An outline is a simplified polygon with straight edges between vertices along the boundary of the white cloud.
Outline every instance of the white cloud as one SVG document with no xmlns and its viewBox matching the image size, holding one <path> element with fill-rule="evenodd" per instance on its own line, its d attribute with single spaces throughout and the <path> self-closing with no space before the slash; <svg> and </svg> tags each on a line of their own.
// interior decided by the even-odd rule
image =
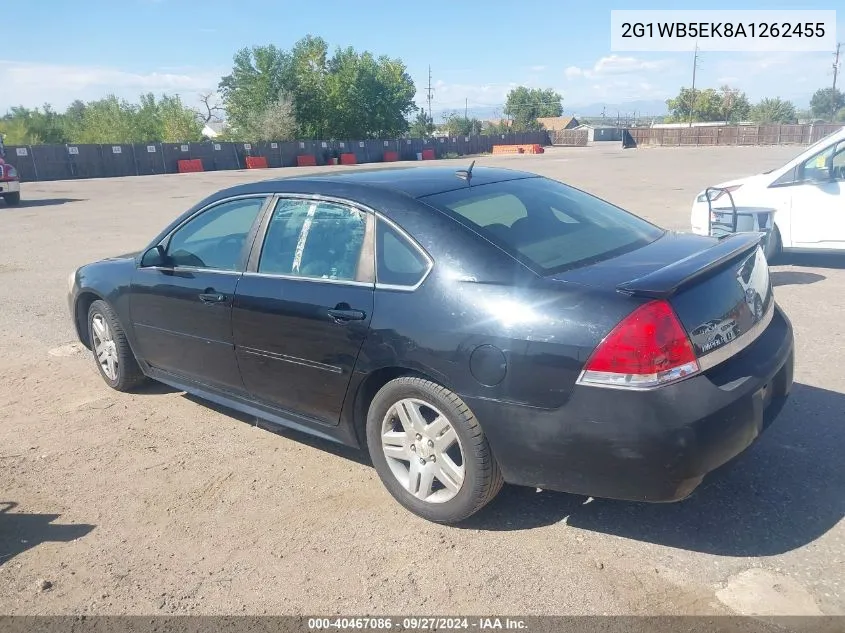
<svg viewBox="0 0 845 633">
<path fill-rule="evenodd" d="M 752 101 L 767 97 L 779 97 L 792 100 L 801 108 L 808 102 L 812 94 L 816 89 L 829 86 L 832 80 L 831 63 L 832 59 L 830 54 L 822 52 L 776 53 L 748 53 L 741 55 L 728 55 L 708 60 L 702 65 L 701 86 L 716 87 L 723 84 L 728 84 L 745 92 Z"/>
<path fill-rule="evenodd" d="M 564 74 L 569 79 L 585 78 L 590 79 L 615 75 L 625 75 L 661 72 L 665 71 L 673 66 L 673 61 L 668 59 L 652 60 L 645 60 L 634 57 L 617 55 L 613 54 L 599 58 L 591 68 L 582 68 L 575 66 L 570 66 L 565 69 Z"/>
<path fill-rule="evenodd" d="M 194 102 L 198 93 L 216 89 L 224 70 L 182 68 L 176 69 L 153 69 L 142 72 L 132 72 L 108 67 L 90 66 L 76 66 L 0 60 L 0 84 L 4 87 L 0 95 L 0 112 L 5 112 L 10 106 L 21 105 L 33 107 L 49 103 L 57 109 L 62 109 L 76 99 L 89 100 L 100 98 L 110 93 L 134 101 L 145 92 L 180 94 L 187 103 Z"/>
<path fill-rule="evenodd" d="M 541 72 L 545 70 L 546 70 L 547 66 L 543 65 L 534 65 L 536 66 L 531 66 L 529 69 L 533 72 Z"/>
<path fill-rule="evenodd" d="M 520 84 L 514 82 L 504 83 L 473 84 L 457 83 L 449 83 L 442 81 L 436 81 L 433 86 L 434 91 L 432 111 L 436 121 L 440 113 L 446 110 L 463 109 L 468 103 L 472 108 L 485 107 L 501 107 L 505 100 L 508 92 Z M 425 92 L 421 88 L 422 84 L 418 83 L 417 104 L 427 107 L 425 100 Z"/>
</svg>

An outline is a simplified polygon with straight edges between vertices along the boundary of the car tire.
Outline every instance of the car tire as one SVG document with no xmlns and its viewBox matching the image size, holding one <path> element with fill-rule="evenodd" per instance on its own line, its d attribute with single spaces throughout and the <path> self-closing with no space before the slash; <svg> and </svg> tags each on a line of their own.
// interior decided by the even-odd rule
<svg viewBox="0 0 845 633">
<path fill-rule="evenodd" d="M 131 391 L 146 380 L 129 345 L 124 331 L 114 311 L 108 303 L 102 300 L 92 302 L 87 317 L 89 339 L 94 360 L 102 378 L 113 389 L 123 392 Z"/>
<path fill-rule="evenodd" d="M 18 206 L 21 201 L 21 196 L 20 192 L 9 193 L 4 195 L 4 199 L 7 205 L 12 206 Z"/>
<path fill-rule="evenodd" d="M 782 253 L 782 243 L 778 228 L 774 226 L 768 239 L 764 253 L 768 264 L 776 263 Z"/>
<path fill-rule="evenodd" d="M 430 521 L 447 524 L 460 522 L 476 513 L 493 499 L 503 487 L 502 474 L 479 423 L 470 409 L 457 394 L 431 381 L 416 377 L 401 377 L 386 383 L 373 399 L 368 410 L 366 429 L 368 449 L 374 466 L 382 482 L 394 498 L 408 510 Z"/>
</svg>

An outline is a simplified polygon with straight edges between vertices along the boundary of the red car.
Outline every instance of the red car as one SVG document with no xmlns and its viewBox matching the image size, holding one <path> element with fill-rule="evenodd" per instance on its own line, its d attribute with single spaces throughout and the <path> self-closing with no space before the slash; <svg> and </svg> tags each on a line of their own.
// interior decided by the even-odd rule
<svg viewBox="0 0 845 633">
<path fill-rule="evenodd" d="M 20 180 L 16 168 L 12 165 L 5 162 L 3 158 L 0 158 L 0 195 L 8 205 L 13 206 L 18 205 L 21 199 L 20 188 Z"/>
<path fill-rule="evenodd" d="M 9 206 L 19 205 L 21 199 L 20 194 L 20 179 L 17 171 L 15 167 L 5 161 L 5 149 L 2 135 L 0 135 L 0 195 Z"/>
</svg>

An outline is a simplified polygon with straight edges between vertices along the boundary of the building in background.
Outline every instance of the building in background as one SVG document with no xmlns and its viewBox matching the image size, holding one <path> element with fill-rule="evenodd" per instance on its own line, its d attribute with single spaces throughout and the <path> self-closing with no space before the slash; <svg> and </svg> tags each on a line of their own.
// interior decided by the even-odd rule
<svg viewBox="0 0 845 633">
<path fill-rule="evenodd" d="M 609 141 L 622 142 L 625 128 L 607 125 L 587 124 L 581 124 L 572 129 L 579 130 L 586 130 L 588 143 Z"/>
<path fill-rule="evenodd" d="M 578 127 L 579 123 L 575 117 L 571 116 L 561 116 L 559 117 L 541 117 L 536 120 L 546 131 L 553 132 L 563 130 L 574 129 Z"/>
</svg>

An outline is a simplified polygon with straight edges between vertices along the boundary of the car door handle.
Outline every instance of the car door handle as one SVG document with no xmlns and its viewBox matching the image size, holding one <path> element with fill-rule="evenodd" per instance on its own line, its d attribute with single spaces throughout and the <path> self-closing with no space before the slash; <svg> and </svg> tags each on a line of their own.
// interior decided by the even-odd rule
<svg viewBox="0 0 845 633">
<path fill-rule="evenodd" d="M 226 296 L 222 294 L 211 292 L 213 293 L 202 293 L 198 296 L 202 302 L 208 304 L 222 303 L 226 300 Z"/>
<path fill-rule="evenodd" d="M 337 322 L 342 322 L 358 320 L 363 320 L 366 318 L 366 314 L 362 311 L 350 309 L 330 309 L 327 314 Z"/>
</svg>

